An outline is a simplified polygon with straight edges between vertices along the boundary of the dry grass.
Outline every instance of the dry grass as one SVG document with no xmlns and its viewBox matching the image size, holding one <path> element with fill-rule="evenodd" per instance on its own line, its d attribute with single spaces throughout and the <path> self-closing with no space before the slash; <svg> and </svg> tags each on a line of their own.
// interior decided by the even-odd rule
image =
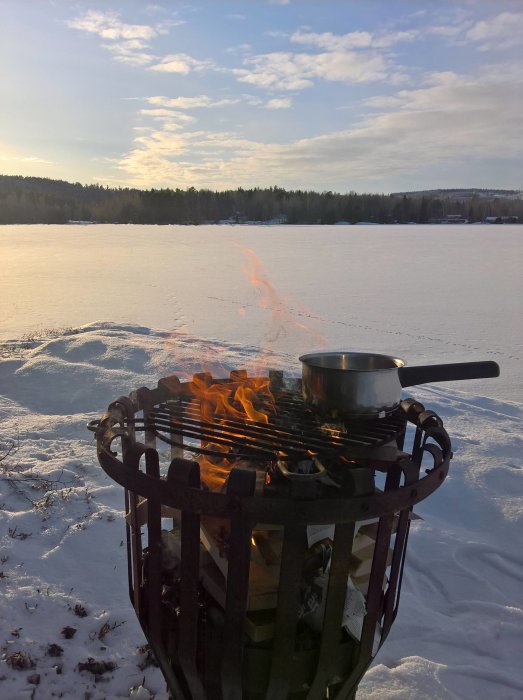
<svg viewBox="0 0 523 700">
<path fill-rule="evenodd" d="M 42 342 L 64 336 L 73 335 L 79 330 L 68 326 L 59 328 L 45 327 L 37 328 L 24 334 L 17 339 L 0 343 L 0 357 L 6 359 L 15 357 L 19 357 L 26 351 L 32 349 Z"/>
</svg>

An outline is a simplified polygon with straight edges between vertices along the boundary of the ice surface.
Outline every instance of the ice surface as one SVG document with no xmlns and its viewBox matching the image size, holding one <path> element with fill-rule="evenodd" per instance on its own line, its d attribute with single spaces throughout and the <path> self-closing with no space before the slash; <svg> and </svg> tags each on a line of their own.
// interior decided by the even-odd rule
<svg viewBox="0 0 523 700">
<path fill-rule="evenodd" d="M 425 520 L 413 522 L 399 614 L 388 639 L 359 688 L 358 700 L 518 700 L 522 697 L 523 599 L 522 405 L 519 401 L 521 338 L 516 263 L 522 229 L 444 231 L 439 238 L 422 227 L 328 232 L 326 240 L 320 228 L 292 229 L 282 246 L 275 244 L 281 233 L 267 226 L 258 232 L 238 227 L 229 230 L 142 227 L 139 237 L 129 228 L 89 226 L 78 236 L 68 228 L 10 227 L 0 235 L 10 258 L 2 278 L 4 337 L 17 341 L 3 345 L 0 361 L 0 620 L 0 698 L 30 698 L 34 688 L 27 677 L 41 674 L 35 697 L 93 698 L 165 697 L 163 679 L 156 668 L 145 667 L 144 639 L 128 600 L 121 490 L 100 470 L 86 422 L 98 417 L 112 399 L 171 372 L 190 373 L 205 366 L 221 374 L 231 368 L 265 363 L 299 373 L 298 352 L 320 346 L 319 333 L 327 334 L 327 346 L 388 351 L 416 362 L 497 358 L 509 379 L 420 386 L 408 390 L 444 418 L 455 452 L 449 477 L 441 489 L 416 509 Z M 76 669 L 89 658 L 117 664 L 97 681 L 91 673 Z M 249 259 L 227 236 L 257 251 L 266 268 L 254 270 Z M 15 669 L 6 661 L 19 651 L 31 656 L 35 668 Z M 398 267 L 406 244 L 411 248 L 408 285 Z M 44 332 L 19 343 L 20 335 L 36 328 L 71 327 L 65 332 Z M 452 246 L 461 263 L 444 266 L 443 245 Z M 262 278 L 253 288 L 241 271 L 242 264 Z M 440 266 L 420 265 L 435 247 Z M 504 259 L 506 274 L 484 271 Z M 62 656 L 50 656 L 49 644 L 62 646 Z M 78 630 L 70 640 L 60 633 L 68 626 Z M 458 288 L 460 265 L 468 282 Z M 65 241 L 74 235 L 75 255 Z M 381 277 L 369 273 L 380 266 Z M 94 262 L 104 259 L 102 272 Z"/>
<path fill-rule="evenodd" d="M 0 339 L 16 338 L 37 328 L 74 327 L 100 320 L 187 333 L 192 336 L 242 345 L 270 347 L 288 354 L 288 364 L 296 365 L 299 354 L 319 347 L 380 352 L 405 358 L 409 365 L 482 359 L 496 359 L 503 369 L 500 379 L 453 384 L 453 388 L 520 402 L 523 373 L 523 274 L 523 226 L 367 226 L 363 227 L 267 226 L 129 226 L 125 225 L 51 226 L 0 226 Z M 253 266 L 244 249 L 252 249 L 262 263 L 261 276 L 266 284 L 253 286 L 241 268 Z"/>
</svg>

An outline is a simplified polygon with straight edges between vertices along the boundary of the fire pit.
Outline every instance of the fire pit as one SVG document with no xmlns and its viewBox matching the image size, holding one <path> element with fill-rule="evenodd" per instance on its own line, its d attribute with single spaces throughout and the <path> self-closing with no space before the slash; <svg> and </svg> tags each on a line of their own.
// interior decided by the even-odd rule
<svg viewBox="0 0 523 700">
<path fill-rule="evenodd" d="M 412 399 L 404 399 L 397 410 L 383 418 L 360 419 L 320 413 L 303 403 L 300 381 L 272 370 L 267 377 L 250 377 L 240 370 L 221 380 L 202 373 L 183 383 L 175 375 L 160 380 L 156 389 L 141 388 L 112 402 L 104 416 L 88 426 L 96 433 L 99 462 L 108 475 L 125 488 L 129 591 L 135 611 L 167 682 L 169 691 L 175 700 L 317 700 L 354 698 L 359 681 L 387 636 L 397 614 L 408 534 L 414 506 L 437 489 L 446 477 L 451 456 L 451 443 L 439 417 Z"/>
</svg>

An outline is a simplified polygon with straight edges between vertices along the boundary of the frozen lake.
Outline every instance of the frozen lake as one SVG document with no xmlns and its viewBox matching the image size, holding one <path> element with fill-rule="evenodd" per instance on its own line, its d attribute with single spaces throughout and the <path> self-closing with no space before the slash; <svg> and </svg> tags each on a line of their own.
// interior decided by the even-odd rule
<svg viewBox="0 0 523 700">
<path fill-rule="evenodd" d="M 500 363 L 502 375 L 499 379 L 454 383 L 454 388 L 507 400 L 520 401 L 523 349 L 523 226 L 370 226 L 354 227 L 203 226 L 199 227 L 116 225 L 66 226 L 1 226 L 0 340 L 17 338 L 38 329 L 83 325 L 97 320 L 137 324 L 208 339 L 267 347 L 287 357 L 292 367 L 300 353 L 320 347 L 396 354 L 412 364 L 492 359 Z"/>
</svg>

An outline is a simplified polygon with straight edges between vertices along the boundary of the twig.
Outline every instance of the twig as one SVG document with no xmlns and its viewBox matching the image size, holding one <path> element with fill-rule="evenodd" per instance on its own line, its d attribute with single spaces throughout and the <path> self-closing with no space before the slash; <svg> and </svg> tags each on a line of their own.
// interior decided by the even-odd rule
<svg viewBox="0 0 523 700">
<path fill-rule="evenodd" d="M 19 438 L 19 434 L 18 432 L 16 441 L 10 439 L 7 449 L 4 453 L 0 455 L 0 462 L 2 462 L 10 456 L 14 455 L 18 451 L 20 447 Z"/>
</svg>

